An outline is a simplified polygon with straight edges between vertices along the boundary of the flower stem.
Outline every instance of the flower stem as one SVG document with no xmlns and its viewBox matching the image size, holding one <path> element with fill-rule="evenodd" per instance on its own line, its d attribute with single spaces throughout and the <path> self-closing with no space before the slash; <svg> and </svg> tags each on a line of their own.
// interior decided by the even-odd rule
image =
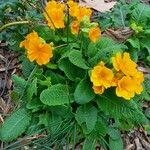
<svg viewBox="0 0 150 150">
<path fill-rule="evenodd" d="M 13 22 L 6 24 L 1 27 L 0 28 L 0 32 L 1 32 L 6 28 L 10 26 L 21 24 L 28 24 L 30 22 L 28 21 L 16 21 L 18 22 Z"/>
<path fill-rule="evenodd" d="M 66 44 L 58 45 L 60 46 L 56 46 L 53 48 L 58 48 L 67 46 L 68 44 L 67 42 Z"/>
<path fill-rule="evenodd" d="M 25 93 L 27 87 L 31 81 L 31 80 L 33 76 L 37 70 L 38 66 L 36 64 L 35 66 L 31 72 L 27 80 L 24 88 L 22 93 L 21 94 L 20 98 L 19 96 L 19 101 L 22 100 L 23 97 Z"/>
<path fill-rule="evenodd" d="M 70 24 L 69 15 L 69 7 L 67 3 L 67 44 L 69 44 L 69 22 Z"/>
</svg>

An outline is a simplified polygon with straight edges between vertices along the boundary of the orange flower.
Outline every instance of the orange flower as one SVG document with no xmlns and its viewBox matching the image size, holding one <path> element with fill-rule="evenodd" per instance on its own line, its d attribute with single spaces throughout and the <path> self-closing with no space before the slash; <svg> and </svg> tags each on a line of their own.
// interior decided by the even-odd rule
<svg viewBox="0 0 150 150">
<path fill-rule="evenodd" d="M 94 86 L 102 86 L 106 88 L 111 87 L 113 78 L 114 76 L 112 70 L 108 69 L 110 68 L 105 67 L 104 63 L 102 62 L 101 61 L 98 65 L 93 68 L 91 75 L 91 81 L 92 81 Z"/>
<path fill-rule="evenodd" d="M 95 94 L 102 94 L 104 92 L 105 88 L 102 86 L 96 86 L 92 85 L 94 86 L 92 87 L 94 91 Z"/>
<path fill-rule="evenodd" d="M 84 17 L 87 16 L 90 18 L 92 13 L 91 9 L 89 8 L 79 6 L 78 3 L 77 3 L 73 1 L 69 1 L 68 3 L 69 7 L 69 15 L 76 18 L 78 22 L 81 22 Z"/>
<path fill-rule="evenodd" d="M 78 34 L 79 32 L 80 27 L 79 29 L 80 26 L 80 23 L 77 21 L 73 21 L 71 25 L 71 30 L 72 34 Z"/>
<path fill-rule="evenodd" d="M 79 22 L 81 22 L 85 16 L 89 17 L 90 19 L 92 12 L 90 8 L 82 7 L 80 7 L 79 10 L 78 15 L 76 17 Z"/>
<path fill-rule="evenodd" d="M 59 28 L 63 28 L 65 27 L 64 22 L 65 12 L 64 14 L 65 8 L 65 4 L 61 3 L 58 3 L 54 1 L 49 1 L 46 6 L 45 9 L 44 15 L 46 19 L 48 22 L 49 27 L 52 29 Z"/>
<path fill-rule="evenodd" d="M 91 77 L 90 78 L 93 83 L 93 89 L 96 94 L 101 94 L 103 93 L 105 89 L 115 86 L 116 88 L 116 94 L 118 97 L 122 97 L 127 100 L 129 100 L 135 96 L 135 94 L 139 94 L 143 91 L 142 82 L 144 81 L 144 77 L 143 73 L 137 70 L 136 65 L 137 67 L 136 63 L 131 60 L 129 54 L 125 52 L 122 56 L 121 53 L 117 53 L 115 57 L 112 58 L 114 69 L 115 67 L 115 77 L 112 71 L 113 70 L 111 70 L 105 66 L 103 62 L 101 62 L 96 66 L 93 69 L 91 73 Z"/>
<path fill-rule="evenodd" d="M 133 96 L 134 98 L 135 93 L 134 90 L 135 92 L 135 87 L 136 85 L 134 81 L 133 79 L 132 81 L 132 78 L 128 76 L 124 76 L 121 80 L 118 81 L 118 85 L 116 89 L 116 92 L 117 96 L 122 97 L 128 100 L 130 100 Z"/>
<path fill-rule="evenodd" d="M 136 76 L 124 76 L 121 78 L 117 80 L 116 81 L 115 87 L 116 86 L 117 86 L 116 88 L 116 92 L 117 96 L 122 97 L 128 100 L 132 98 L 132 96 L 133 98 L 135 94 L 140 94 L 143 90 L 142 81 L 143 83 L 144 77 L 143 73 L 142 73 L 138 71 L 137 71 L 135 75 Z"/>
<path fill-rule="evenodd" d="M 45 41 L 41 39 L 35 31 L 33 31 L 33 32 L 27 35 L 25 40 L 20 43 L 20 47 L 25 47 L 25 48 L 27 51 L 27 55 L 28 59 L 32 62 L 35 60 L 39 65 L 47 64 L 50 60 L 50 57 L 51 59 L 53 55 L 52 52 L 52 48 L 49 44 L 45 43 Z"/>
<path fill-rule="evenodd" d="M 89 37 L 91 41 L 95 42 L 100 38 L 101 34 L 101 32 L 99 28 L 98 27 L 94 27 L 90 29 L 89 33 Z"/>
<path fill-rule="evenodd" d="M 142 82 L 144 81 L 144 77 L 143 73 L 137 70 L 136 65 L 137 67 L 136 63 L 131 60 L 130 57 L 129 53 L 126 52 L 122 55 L 121 53 L 117 53 L 115 57 L 112 58 L 113 65 L 115 69 L 117 72 L 114 78 L 113 83 L 115 87 L 116 85 L 116 92 L 117 96 L 122 97 L 128 100 L 132 98 L 135 94 L 139 94 L 143 91 Z"/>
<path fill-rule="evenodd" d="M 129 53 L 125 52 L 123 55 L 123 57 L 119 51 L 114 58 L 113 56 L 112 58 L 112 62 L 114 67 L 116 71 L 121 71 L 126 75 L 133 76 L 136 72 L 136 67 L 137 67 L 136 63 L 131 60 Z"/>
<path fill-rule="evenodd" d="M 80 8 L 78 4 L 78 3 L 75 2 L 71 0 L 68 2 L 69 10 L 69 15 L 73 17 L 77 17 L 79 13 L 79 8 Z"/>
<path fill-rule="evenodd" d="M 136 75 L 132 77 L 135 82 L 136 86 L 135 84 L 135 90 L 136 94 L 141 94 L 141 93 L 143 90 L 142 82 L 144 81 L 144 74 L 142 72 L 138 71 L 137 71 Z"/>
</svg>

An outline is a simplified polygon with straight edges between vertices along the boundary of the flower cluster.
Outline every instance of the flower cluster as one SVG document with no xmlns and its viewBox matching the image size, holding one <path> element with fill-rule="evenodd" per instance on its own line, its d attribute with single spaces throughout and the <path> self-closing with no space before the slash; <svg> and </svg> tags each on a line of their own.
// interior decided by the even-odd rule
<svg viewBox="0 0 150 150">
<path fill-rule="evenodd" d="M 71 27 L 71 33 L 75 35 L 78 35 L 80 31 L 82 31 L 86 33 L 88 33 L 88 35 L 91 41 L 96 42 L 99 38 L 101 36 L 101 32 L 99 28 L 97 23 L 92 23 L 90 22 L 90 18 L 92 14 L 92 9 L 80 6 L 79 5 L 79 4 L 71 0 L 66 5 L 63 3 L 57 2 L 53 0 L 48 2 L 45 8 L 44 15 L 48 23 L 48 26 L 52 29 L 56 29 L 65 28 L 65 20 L 67 20 L 67 14 L 69 11 L 69 14 L 71 18 L 70 29 Z M 68 10 L 67 8 L 68 8 L 70 9 Z M 86 32 L 85 30 L 86 27 Z M 86 21 L 84 21 L 85 19 Z M 87 22 L 85 23 L 83 22 Z M 68 7 L 67 6 L 68 4 Z M 87 23 L 88 22 L 88 25 Z"/>
<path fill-rule="evenodd" d="M 125 53 L 122 55 L 121 53 L 117 53 L 116 57 L 113 57 L 112 60 L 114 68 L 117 73 L 115 73 L 120 75 L 118 76 L 116 76 L 115 83 L 116 87 L 117 85 L 116 92 L 117 96 L 121 96 L 125 98 L 125 99 L 129 99 L 133 97 L 134 97 L 135 93 L 138 94 L 140 94 L 143 90 L 143 89 L 142 85 L 141 85 L 144 80 L 144 76 L 142 72 L 139 71 L 135 68 L 137 67 L 136 63 L 131 60 L 130 57 L 129 53 Z"/>
<path fill-rule="evenodd" d="M 79 22 L 81 22 L 85 16 L 89 17 L 90 18 L 92 14 L 92 13 L 91 9 L 84 7 L 79 6 L 78 3 L 77 3 L 73 1 L 69 1 L 68 3 L 69 7 L 69 15 L 73 17 L 75 17 L 75 19 Z"/>
<path fill-rule="evenodd" d="M 69 1 L 68 3 L 69 9 L 69 15 L 74 18 L 76 19 L 71 23 L 71 30 L 72 34 L 79 34 L 79 31 L 88 32 L 88 35 L 91 41 L 96 42 L 100 37 L 101 36 L 101 32 L 99 28 L 97 23 L 90 23 L 90 18 L 92 14 L 92 10 L 89 8 L 84 7 L 77 5 L 79 4 L 73 1 Z M 85 30 L 86 27 L 86 31 Z"/>
<path fill-rule="evenodd" d="M 98 41 L 97 40 L 100 36 L 100 30 L 98 27 L 97 23 L 92 23 L 90 22 L 90 18 L 92 13 L 91 9 L 84 7 L 79 6 L 78 3 L 71 1 L 68 2 L 69 10 L 69 14 L 72 18 L 73 16 L 71 23 L 71 30 L 72 34 L 79 34 L 80 26 L 81 22 L 83 25 L 84 31 L 89 32 L 89 38 L 94 42 Z M 27 35 L 25 40 L 21 42 L 20 47 L 25 47 L 25 48 L 27 51 L 27 55 L 28 59 L 32 62 L 35 61 L 40 65 L 46 64 L 49 62 L 53 55 L 52 52 L 52 47 L 48 44 L 41 38 L 38 35 L 34 30 L 32 33 L 30 33 Z M 44 11 L 44 15 L 48 23 L 48 25 L 52 30 L 61 28 L 65 28 L 65 18 L 67 10 L 67 8 L 65 4 L 63 3 L 57 2 L 53 0 L 51 1 L 49 1 L 46 6 Z"/>
<path fill-rule="evenodd" d="M 20 47 L 25 47 L 27 54 L 28 59 L 32 62 L 35 61 L 40 65 L 46 64 L 50 61 L 50 57 L 51 59 L 53 55 L 52 52 L 52 48 L 50 44 L 45 43 L 45 41 L 41 38 L 38 36 L 37 32 L 33 31 L 33 32 L 27 35 L 25 40 L 20 43 Z"/>
<path fill-rule="evenodd" d="M 65 9 L 65 4 L 56 2 L 57 1 L 49 1 L 46 6 L 45 9 L 44 15 L 47 21 L 50 28 L 53 29 L 58 28 L 56 29 L 63 28 L 65 27 L 64 21 L 65 15 L 65 11 L 64 13 Z"/>
<path fill-rule="evenodd" d="M 131 60 L 129 53 L 125 52 L 122 56 L 121 52 L 117 53 L 115 57 L 112 57 L 112 61 L 114 69 L 112 70 L 106 67 L 103 62 L 101 62 L 96 66 L 93 69 L 91 73 L 91 80 L 93 83 L 93 88 L 95 93 L 97 94 L 101 94 L 105 91 L 104 90 L 110 87 L 116 87 L 116 95 L 119 97 L 123 97 L 123 98 L 128 100 L 134 97 L 136 93 L 137 94 L 140 94 L 142 91 L 143 90 L 142 83 L 144 79 L 144 77 L 143 73 L 137 70 L 137 66 L 136 63 Z"/>
</svg>

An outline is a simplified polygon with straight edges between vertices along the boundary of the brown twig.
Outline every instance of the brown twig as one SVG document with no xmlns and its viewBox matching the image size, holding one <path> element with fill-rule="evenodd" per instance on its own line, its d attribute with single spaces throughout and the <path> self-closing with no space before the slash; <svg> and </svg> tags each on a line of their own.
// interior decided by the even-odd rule
<svg viewBox="0 0 150 150">
<path fill-rule="evenodd" d="M 18 66 L 13 66 L 6 68 L 5 67 L 1 68 L 0 67 L 0 72 L 3 72 L 7 70 L 11 70 L 17 68 L 21 69 L 19 68 L 21 68 L 21 65 L 16 65 Z"/>
</svg>

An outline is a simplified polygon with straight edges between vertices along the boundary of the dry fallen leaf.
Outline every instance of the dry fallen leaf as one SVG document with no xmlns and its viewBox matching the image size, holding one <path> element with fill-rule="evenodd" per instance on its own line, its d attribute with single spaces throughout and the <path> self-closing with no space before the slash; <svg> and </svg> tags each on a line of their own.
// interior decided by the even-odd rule
<svg viewBox="0 0 150 150">
<path fill-rule="evenodd" d="M 6 114 L 5 115 L 10 113 L 11 110 L 12 112 L 13 104 L 10 98 L 8 98 L 7 102 L 3 100 L 5 99 L 1 98 L 0 99 L 0 111 L 2 114 Z M 10 93 L 9 94 L 10 96 Z"/>
<path fill-rule="evenodd" d="M 0 117 L 0 124 L 3 123 L 4 123 L 4 120 L 1 114 Z"/>
<path fill-rule="evenodd" d="M 7 106 L 6 102 L 2 99 L 4 98 L 0 98 L 0 111 L 1 109 L 4 113 L 5 111 L 5 110 Z"/>
<path fill-rule="evenodd" d="M 125 41 L 134 33 L 131 29 L 126 27 L 127 28 L 121 28 L 116 30 L 110 29 L 106 29 L 106 30 L 103 34 L 103 36 L 108 36 L 112 38 L 114 40 L 120 43 Z"/>
<path fill-rule="evenodd" d="M 100 12 L 102 12 L 109 11 L 112 7 L 113 9 L 114 5 L 118 2 L 107 2 L 107 3 L 103 1 L 105 0 L 83 0 L 85 1 L 80 0 L 79 3 L 81 6 L 86 6 L 94 9 Z"/>
</svg>

